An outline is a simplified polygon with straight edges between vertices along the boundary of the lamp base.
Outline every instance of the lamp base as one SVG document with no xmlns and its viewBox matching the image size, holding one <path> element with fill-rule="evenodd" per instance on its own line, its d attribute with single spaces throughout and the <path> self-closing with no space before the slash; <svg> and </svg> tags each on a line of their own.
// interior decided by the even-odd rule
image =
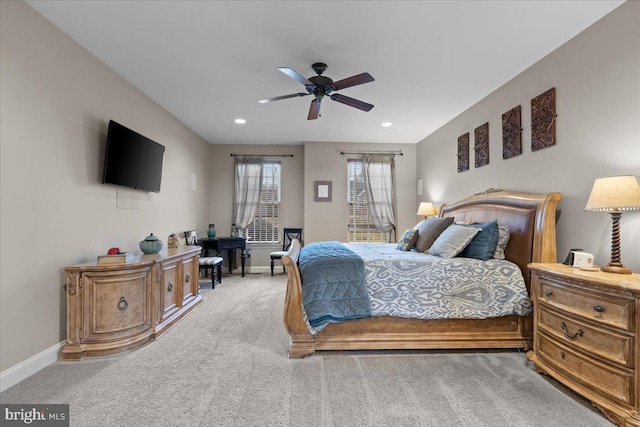
<svg viewBox="0 0 640 427">
<path fill-rule="evenodd" d="M 609 265 L 601 267 L 601 270 L 605 272 L 620 274 L 632 274 L 632 271 L 628 268 L 625 267 L 621 265 L 613 265 L 609 264 Z"/>
</svg>

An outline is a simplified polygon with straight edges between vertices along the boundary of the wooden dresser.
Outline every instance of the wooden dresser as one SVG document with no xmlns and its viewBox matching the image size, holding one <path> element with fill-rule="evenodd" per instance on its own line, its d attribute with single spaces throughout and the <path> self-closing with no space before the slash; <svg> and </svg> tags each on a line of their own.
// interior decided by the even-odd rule
<svg viewBox="0 0 640 427">
<path fill-rule="evenodd" d="M 537 371 L 549 375 L 589 400 L 606 415 L 608 419 L 618 426 L 640 427 L 640 339 L 640 274 L 631 275 L 584 271 L 561 264 L 534 264 L 529 265 L 533 273 L 531 293 L 534 304 L 534 349 L 527 353 L 527 358 L 534 363 Z"/>
<path fill-rule="evenodd" d="M 77 360 L 86 356 L 102 356 L 123 352 L 143 345 L 161 336 L 202 302 L 198 284 L 199 271 L 198 258 L 201 246 L 185 246 L 174 249 L 163 249 L 159 254 L 147 255 L 136 253 L 127 263 L 108 265 L 89 263 L 66 267 L 67 325 L 67 339 L 61 355 L 64 360 Z"/>
</svg>

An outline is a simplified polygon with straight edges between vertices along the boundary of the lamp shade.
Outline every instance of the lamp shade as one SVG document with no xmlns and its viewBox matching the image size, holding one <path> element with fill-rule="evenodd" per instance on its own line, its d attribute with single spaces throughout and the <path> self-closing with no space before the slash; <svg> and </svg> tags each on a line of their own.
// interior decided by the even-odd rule
<svg viewBox="0 0 640 427">
<path fill-rule="evenodd" d="M 432 203 L 430 202 L 421 202 L 419 206 L 419 208 L 416 215 L 421 216 L 429 216 L 436 215 L 436 211 Z"/>
<path fill-rule="evenodd" d="M 635 176 L 615 176 L 611 177 L 596 179 L 593 186 L 586 206 L 584 211 L 609 212 L 615 212 L 636 210 L 640 210 L 640 186 Z"/>
</svg>

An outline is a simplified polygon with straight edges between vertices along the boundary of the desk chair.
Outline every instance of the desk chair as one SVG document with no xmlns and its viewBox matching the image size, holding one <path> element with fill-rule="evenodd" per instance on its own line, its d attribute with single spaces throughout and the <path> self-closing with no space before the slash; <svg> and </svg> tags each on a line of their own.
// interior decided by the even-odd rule
<svg viewBox="0 0 640 427">
<path fill-rule="evenodd" d="M 217 282 L 221 284 L 221 277 L 223 258 L 219 257 L 210 257 L 201 250 L 199 258 L 199 269 L 204 269 L 206 278 L 209 267 L 211 269 L 212 289 L 215 289 L 216 275 L 217 273 Z M 186 245 L 198 245 L 197 235 L 195 230 L 194 230 L 184 232 L 185 238 Z"/>
<path fill-rule="evenodd" d="M 283 247 L 282 251 L 271 252 L 270 255 L 271 260 L 270 262 L 271 272 L 271 276 L 275 275 L 274 274 L 274 262 L 276 259 L 280 260 L 287 252 L 290 246 L 293 239 L 298 239 L 303 246 L 303 241 L 302 236 L 303 228 L 283 228 Z M 283 266 L 283 272 L 286 272 L 284 265 Z"/>
</svg>

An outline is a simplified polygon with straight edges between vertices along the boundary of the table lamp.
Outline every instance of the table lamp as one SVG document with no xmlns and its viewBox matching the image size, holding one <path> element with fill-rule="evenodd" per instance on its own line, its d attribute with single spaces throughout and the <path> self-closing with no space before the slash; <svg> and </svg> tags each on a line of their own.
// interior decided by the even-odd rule
<svg viewBox="0 0 640 427">
<path fill-rule="evenodd" d="M 633 272 L 628 268 L 624 267 L 621 262 L 620 247 L 620 226 L 619 224 L 622 212 L 636 210 L 640 210 L 640 186 L 635 176 L 615 176 L 611 177 L 596 179 L 590 194 L 585 210 L 589 212 L 606 212 L 610 213 L 612 220 L 612 230 L 611 261 L 607 266 L 601 267 L 602 271 L 614 273 L 629 274 Z"/>
<path fill-rule="evenodd" d="M 434 216 L 437 214 L 435 209 L 432 203 L 430 202 L 421 202 L 419 206 L 419 208 L 416 215 L 419 216 L 424 216 L 425 220 L 428 216 Z"/>
</svg>

